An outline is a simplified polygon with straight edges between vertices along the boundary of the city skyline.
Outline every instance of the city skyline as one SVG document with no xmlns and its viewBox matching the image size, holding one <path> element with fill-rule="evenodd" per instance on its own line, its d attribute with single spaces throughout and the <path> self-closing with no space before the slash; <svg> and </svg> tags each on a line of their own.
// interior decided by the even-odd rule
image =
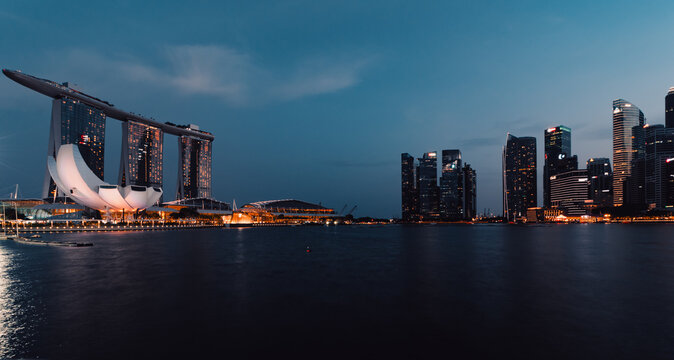
<svg viewBox="0 0 674 360">
<path fill-rule="evenodd" d="M 433 149 L 461 149 L 479 174 L 477 208 L 500 212 L 500 151 L 505 133 L 536 137 L 539 149 L 545 148 L 539 132 L 562 123 L 573 130 L 573 151 L 581 163 L 590 158 L 611 158 L 611 101 L 622 97 L 640 106 L 651 124 L 665 124 L 664 98 L 674 81 L 674 72 L 667 62 L 673 50 L 661 46 L 672 17 L 665 3 L 631 6 L 633 19 L 630 23 L 617 22 L 621 11 L 606 4 L 545 5 L 472 7 L 464 4 L 422 4 L 406 9 L 390 7 L 386 18 L 378 17 L 383 5 L 341 4 L 339 11 L 328 5 L 295 4 L 304 7 L 302 14 L 275 4 L 276 15 L 246 16 L 250 25 L 234 19 L 255 10 L 252 5 L 215 7 L 197 23 L 192 15 L 204 13 L 198 4 L 193 10 L 173 3 L 160 10 L 139 7 L 123 13 L 134 26 L 126 31 L 117 26 L 73 38 L 68 44 L 55 44 L 44 29 L 66 17 L 85 26 L 90 22 L 80 10 L 70 12 L 41 4 L 8 4 L 0 14 L 4 33 L 25 34 L 1 39 L 3 47 L 16 50 L 0 54 L 0 65 L 59 81 L 73 81 L 86 91 L 157 119 L 179 123 L 197 123 L 221 137 L 213 146 L 213 197 L 243 203 L 270 198 L 299 198 L 340 208 L 344 203 L 359 204 L 359 214 L 385 217 L 400 216 L 399 154 L 404 150 L 417 155 Z M 40 97 L 5 81 L 1 82 L 0 119 L 5 130 L 0 151 L 0 188 L 20 184 L 25 196 L 39 196 L 45 169 L 25 169 L 11 161 L 18 156 L 33 164 L 42 161 L 49 108 Z M 187 30 L 180 32 L 149 20 L 150 10 L 159 14 L 183 13 Z M 106 147 L 106 181 L 117 182 L 119 145 Z M 615 35 L 639 48 L 623 57 L 610 56 Z M 165 142 L 166 164 L 177 164 L 177 144 L 171 141 Z M 164 182 L 170 181 L 178 170 L 172 165 L 164 167 Z M 467 19 L 448 23 L 446 14 L 463 13 Z M 106 136 L 119 137 L 122 130 L 108 125 Z M 115 14 L 115 9 L 97 4 L 98 10 Z M 166 185 L 165 196 L 175 194 L 172 183 Z M 31 147 L 21 145 L 30 136 Z M 597 19 L 590 26 L 585 16 Z M 539 186 L 539 205 L 544 197 Z M 540 150 L 538 164 L 544 164 Z M 542 168 L 537 181 L 542 184 Z"/>
</svg>

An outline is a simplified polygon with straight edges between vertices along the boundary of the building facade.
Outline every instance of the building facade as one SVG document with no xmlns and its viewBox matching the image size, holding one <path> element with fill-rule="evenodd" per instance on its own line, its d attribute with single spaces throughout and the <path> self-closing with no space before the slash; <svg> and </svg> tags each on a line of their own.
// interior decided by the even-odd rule
<svg viewBox="0 0 674 360">
<path fill-rule="evenodd" d="M 578 169 L 577 157 L 571 155 L 571 129 L 565 126 L 561 125 L 549 128 L 544 131 L 544 154 L 543 185 L 544 207 L 550 207 L 550 177 L 557 174 Z"/>
<path fill-rule="evenodd" d="M 636 126 L 643 126 L 645 121 L 645 117 L 642 111 L 638 107 L 623 99 L 618 99 L 613 101 L 613 159 L 614 163 L 613 180 L 613 184 L 614 198 L 613 202 L 616 207 L 625 204 L 623 184 L 631 174 L 632 160 L 636 158 L 637 149 L 633 147 L 633 128 Z"/>
<path fill-rule="evenodd" d="M 644 127 L 645 154 L 644 157 L 644 180 L 645 190 L 644 192 L 645 202 L 649 207 L 663 209 L 672 204 L 668 204 L 668 185 L 667 160 L 674 157 L 674 128 L 666 128 L 662 125 L 654 125 Z"/>
<path fill-rule="evenodd" d="M 471 168 L 470 164 L 465 164 L 463 168 L 464 188 L 464 218 L 468 220 L 473 219 L 477 217 L 477 205 L 476 200 L 477 188 L 477 184 L 476 171 Z"/>
<path fill-rule="evenodd" d="M 591 158 L 587 160 L 586 166 L 588 181 L 589 182 L 588 195 L 589 199 L 592 200 L 595 205 L 603 207 L 608 207 L 613 205 L 612 176 L 612 169 L 610 161 L 608 158 Z"/>
<path fill-rule="evenodd" d="M 104 179 L 104 161 L 106 114 L 99 110 L 78 100 L 65 97 L 53 100 L 47 156 L 56 157 L 59 147 L 64 144 L 76 144 L 84 161 L 97 177 Z M 58 193 L 57 187 L 47 170 L 43 187 L 42 198 L 49 198 L 64 195 Z"/>
<path fill-rule="evenodd" d="M 674 87 L 670 87 L 669 91 L 665 98 L 665 126 L 668 128 L 674 128 Z"/>
<path fill-rule="evenodd" d="M 442 166 L 440 182 L 440 216 L 452 220 L 464 219 L 464 179 L 462 165 L 461 150 L 442 150 Z"/>
<path fill-rule="evenodd" d="M 127 121 L 122 124 L 122 154 L 120 164 L 119 184 L 122 186 L 133 185 L 157 187 L 163 188 L 163 131 L 158 128 L 132 121 Z"/>
<path fill-rule="evenodd" d="M 176 199 L 203 198 L 211 198 L 211 182 L 212 166 L 211 162 L 212 156 L 212 142 L 209 140 L 196 138 L 188 136 L 181 136 L 178 138 L 179 146 L 179 155 L 178 182 Z"/>
<path fill-rule="evenodd" d="M 419 178 L 419 212 L 422 217 L 427 218 L 435 218 L 439 217 L 439 189 L 437 183 L 437 152 L 426 152 L 419 160 L 419 170 L 418 174 Z"/>
<path fill-rule="evenodd" d="M 515 221 L 517 218 L 526 217 L 528 207 L 537 207 L 537 181 L 536 170 L 537 166 L 536 149 L 536 141 L 535 137 L 518 137 L 508 134 L 505 147 L 503 149 L 502 163 L 503 189 L 503 213 L 505 218 L 509 221 Z"/>
<path fill-rule="evenodd" d="M 417 190 L 416 169 L 415 158 L 407 153 L 401 154 L 401 208 L 402 220 L 409 221 L 416 217 L 418 213 L 418 199 Z"/>
<path fill-rule="evenodd" d="M 551 207 L 559 209 L 567 216 L 576 217 L 587 215 L 590 208 L 594 202 L 589 198 L 588 185 L 589 187 L 588 170 L 573 170 L 566 172 L 551 176 Z"/>
</svg>

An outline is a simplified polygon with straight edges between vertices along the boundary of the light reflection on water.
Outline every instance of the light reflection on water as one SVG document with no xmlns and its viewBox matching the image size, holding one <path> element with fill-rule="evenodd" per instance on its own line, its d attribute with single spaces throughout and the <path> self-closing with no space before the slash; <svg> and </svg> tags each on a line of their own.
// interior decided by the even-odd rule
<svg viewBox="0 0 674 360">
<path fill-rule="evenodd" d="M 13 293 L 14 288 L 8 272 L 13 265 L 13 254 L 5 248 L 0 247 L 0 358 L 12 356 L 15 349 L 12 345 L 15 343 L 16 335 L 19 330 L 19 326 L 16 313 L 18 309 L 17 300 Z"/>
</svg>

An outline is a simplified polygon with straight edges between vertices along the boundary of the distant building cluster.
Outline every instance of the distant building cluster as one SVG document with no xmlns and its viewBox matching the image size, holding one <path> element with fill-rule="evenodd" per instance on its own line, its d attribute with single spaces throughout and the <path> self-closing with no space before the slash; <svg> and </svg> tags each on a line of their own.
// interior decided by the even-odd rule
<svg viewBox="0 0 674 360">
<path fill-rule="evenodd" d="M 643 112 L 635 104 L 623 99 L 613 100 L 613 168 L 608 158 L 589 158 L 584 169 L 579 169 L 577 156 L 571 153 L 571 129 L 562 125 L 544 129 L 543 206 L 538 208 L 536 172 L 537 168 L 536 138 L 532 137 L 517 137 L 509 133 L 503 151 L 503 217 L 511 222 L 524 221 L 548 221 L 558 219 L 576 219 L 591 216 L 594 209 L 623 206 L 639 209 L 674 211 L 674 86 L 665 97 L 665 125 L 648 125 Z"/>
<path fill-rule="evenodd" d="M 427 152 L 420 158 L 416 159 L 408 153 L 401 154 L 402 215 L 403 221 L 429 221 L 442 220 L 451 221 L 470 220 L 476 216 L 476 171 L 468 164 L 463 164 L 460 150 L 442 150 L 441 159 L 440 177 L 438 183 L 438 152 Z"/>
</svg>

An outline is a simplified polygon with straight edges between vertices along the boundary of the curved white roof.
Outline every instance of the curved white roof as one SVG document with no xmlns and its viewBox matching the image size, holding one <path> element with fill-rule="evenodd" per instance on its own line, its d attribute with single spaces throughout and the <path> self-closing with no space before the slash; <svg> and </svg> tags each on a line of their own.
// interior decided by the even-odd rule
<svg viewBox="0 0 674 360">
<path fill-rule="evenodd" d="M 48 157 L 48 169 L 58 188 L 79 204 L 98 210 L 131 210 L 142 209 L 152 206 L 161 196 L 163 192 L 158 188 L 130 185 L 123 188 L 117 185 L 111 185 L 98 178 L 86 164 L 80 153 L 78 146 L 74 144 L 60 145 L 56 158 Z"/>
</svg>

